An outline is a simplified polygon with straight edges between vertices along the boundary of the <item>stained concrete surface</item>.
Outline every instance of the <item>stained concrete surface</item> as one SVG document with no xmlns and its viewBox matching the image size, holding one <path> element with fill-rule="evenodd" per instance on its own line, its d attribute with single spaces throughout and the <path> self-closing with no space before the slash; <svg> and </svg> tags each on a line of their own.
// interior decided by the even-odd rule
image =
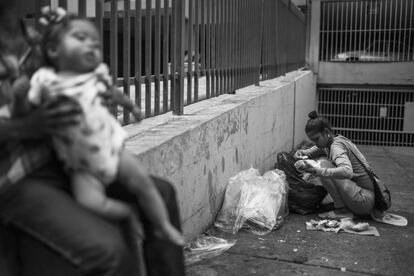
<svg viewBox="0 0 414 276">
<path fill-rule="evenodd" d="M 188 266 L 187 271 L 189 276 L 201 275 L 205 276 L 216 275 L 414 275 L 414 201 L 414 148 L 400 148 L 369 146 L 360 146 L 368 161 L 379 176 L 388 186 L 392 193 L 393 206 L 390 211 L 406 217 L 409 223 L 407 227 L 398 227 L 379 223 L 365 219 L 358 221 L 367 221 L 378 229 L 381 237 L 369 237 L 342 233 L 338 234 L 315 231 L 307 231 L 304 223 L 317 215 L 302 215 L 290 214 L 282 228 L 264 236 L 259 236 L 245 232 L 240 232 L 231 238 L 237 238 L 237 244 L 225 253 L 217 257 Z M 213 234 L 230 237 L 212 229 Z"/>
</svg>

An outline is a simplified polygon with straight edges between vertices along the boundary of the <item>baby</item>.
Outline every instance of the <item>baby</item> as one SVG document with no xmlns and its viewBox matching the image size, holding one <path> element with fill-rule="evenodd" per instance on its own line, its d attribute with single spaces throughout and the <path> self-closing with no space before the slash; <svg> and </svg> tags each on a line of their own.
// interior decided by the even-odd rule
<svg viewBox="0 0 414 276">
<path fill-rule="evenodd" d="M 130 110 L 134 115 L 139 116 L 139 111 L 133 105 L 131 101 L 117 91 L 113 91 L 107 66 L 102 63 L 102 56 L 99 33 L 95 26 L 88 20 L 64 13 L 60 8 L 54 13 L 48 12 L 49 21 L 43 18 L 43 22 L 46 26 L 41 45 L 45 61 L 49 67 L 42 67 L 31 77 L 31 86 L 28 96 L 31 103 L 38 106 L 57 98 L 74 100 L 78 103 L 82 111 L 81 124 L 63 128 L 59 128 L 53 138 L 53 143 L 58 156 L 64 163 L 71 176 L 71 183 L 74 197 L 80 204 L 105 217 L 116 220 L 133 218 L 133 213 L 127 205 L 117 200 L 106 197 L 105 188 L 108 184 L 123 185 L 137 196 L 138 202 L 146 216 L 154 226 L 156 234 L 178 245 L 182 245 L 184 240 L 180 232 L 170 223 L 165 205 L 150 178 L 140 167 L 136 158 L 124 149 L 123 145 L 126 138 L 126 133 L 121 126 L 102 103 L 102 97 L 110 97 L 117 103 Z"/>
</svg>

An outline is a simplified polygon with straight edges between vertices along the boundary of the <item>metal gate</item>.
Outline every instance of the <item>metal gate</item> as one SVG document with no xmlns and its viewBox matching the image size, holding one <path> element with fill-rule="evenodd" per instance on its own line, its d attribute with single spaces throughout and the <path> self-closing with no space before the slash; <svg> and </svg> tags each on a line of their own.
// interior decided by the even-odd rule
<svg viewBox="0 0 414 276">
<path fill-rule="evenodd" d="M 347 137 L 358 144 L 371 145 L 396 146 L 414 146 L 414 87 L 394 87 L 340 86 L 320 86 L 318 89 L 318 110 L 321 115 L 330 120 L 332 124 L 334 131 Z"/>
</svg>

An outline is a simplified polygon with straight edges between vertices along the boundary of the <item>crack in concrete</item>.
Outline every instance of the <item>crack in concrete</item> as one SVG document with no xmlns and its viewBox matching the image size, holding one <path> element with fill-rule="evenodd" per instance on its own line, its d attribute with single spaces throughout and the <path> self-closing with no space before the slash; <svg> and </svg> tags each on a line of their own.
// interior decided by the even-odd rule
<svg viewBox="0 0 414 276">
<path fill-rule="evenodd" d="M 252 257 L 261 259 L 270 260 L 274 260 L 288 263 L 306 265 L 304 266 L 318 267 L 332 270 L 339 271 L 341 272 L 341 268 L 339 267 L 323 265 L 308 263 L 295 261 L 293 260 L 285 259 L 277 257 L 268 257 L 256 255 L 252 254 L 252 255 L 248 254 L 244 254 L 233 252 L 228 251 L 223 254 L 230 254 L 235 255 Z M 386 276 L 385 274 L 373 273 L 372 272 L 360 271 L 346 268 L 346 272 L 359 273 L 357 274 L 376 276 Z"/>
</svg>

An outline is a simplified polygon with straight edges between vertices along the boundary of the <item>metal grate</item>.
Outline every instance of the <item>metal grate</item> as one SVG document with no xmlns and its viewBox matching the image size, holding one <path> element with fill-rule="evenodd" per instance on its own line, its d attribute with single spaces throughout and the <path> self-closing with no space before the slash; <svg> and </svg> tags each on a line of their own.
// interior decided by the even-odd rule
<svg viewBox="0 0 414 276">
<path fill-rule="evenodd" d="M 35 0 L 36 12 L 39 17 L 40 9 L 43 5 L 62 6 L 70 11 L 93 19 L 102 35 L 103 43 L 104 61 L 109 64 L 115 82 L 145 113 L 145 117 L 155 116 L 172 110 L 174 114 L 183 114 L 186 105 L 226 93 L 233 93 L 238 89 L 254 84 L 258 84 L 260 80 L 270 79 L 305 66 L 306 21 L 304 16 L 290 0 L 106 0 Z M 130 115 L 125 109 L 119 117 L 126 124 L 130 122 Z"/>
<path fill-rule="evenodd" d="M 334 130 L 359 144 L 374 145 L 405 146 L 414 146 L 414 87 L 318 87 L 318 109 L 320 114 L 331 122 Z"/>
<path fill-rule="evenodd" d="M 401 62 L 414 60 L 414 24 L 413 20 L 414 4 L 412 0 L 341 0 L 339 1 L 325 1 L 321 3 L 320 56 L 320 61 L 365 62 L 369 61 L 386 62 L 398 61 Z"/>
</svg>

